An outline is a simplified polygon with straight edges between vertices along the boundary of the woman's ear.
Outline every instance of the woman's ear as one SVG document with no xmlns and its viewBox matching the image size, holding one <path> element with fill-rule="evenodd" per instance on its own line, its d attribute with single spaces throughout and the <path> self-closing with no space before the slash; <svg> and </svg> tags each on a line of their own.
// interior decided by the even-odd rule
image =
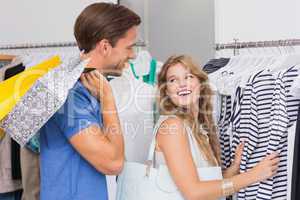
<svg viewBox="0 0 300 200">
<path fill-rule="evenodd" d="M 102 39 L 102 40 L 98 42 L 96 48 L 99 53 L 103 56 L 106 57 L 110 55 L 111 53 L 112 47 L 110 43 L 107 39 Z"/>
</svg>

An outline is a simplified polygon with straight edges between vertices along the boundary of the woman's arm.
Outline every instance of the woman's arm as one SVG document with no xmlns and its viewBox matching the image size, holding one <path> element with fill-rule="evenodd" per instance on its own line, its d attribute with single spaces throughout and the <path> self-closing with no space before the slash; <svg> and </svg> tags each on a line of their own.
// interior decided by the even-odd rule
<svg viewBox="0 0 300 200">
<path fill-rule="evenodd" d="M 192 157 L 186 132 L 183 124 L 181 120 L 177 118 L 171 118 L 163 122 L 161 127 L 159 128 L 157 137 L 158 149 L 162 151 L 166 160 L 166 164 L 175 183 L 185 198 L 189 200 L 194 200 L 203 199 L 207 200 L 212 199 L 217 199 L 224 196 L 222 187 L 223 181 L 201 181 L 198 176 L 195 164 Z M 239 175 L 233 176 L 230 180 L 233 184 L 235 192 L 243 188 L 256 182 L 263 180 L 272 176 L 275 174 L 279 160 L 275 154 L 268 156 L 254 168 L 248 172 Z"/>
</svg>

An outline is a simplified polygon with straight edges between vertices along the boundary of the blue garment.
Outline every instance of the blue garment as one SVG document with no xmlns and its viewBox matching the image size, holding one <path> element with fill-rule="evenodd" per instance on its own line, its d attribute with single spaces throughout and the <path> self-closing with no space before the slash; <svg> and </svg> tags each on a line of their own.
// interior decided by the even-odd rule
<svg viewBox="0 0 300 200">
<path fill-rule="evenodd" d="M 22 192 L 22 190 L 18 190 L 18 191 L 6 193 L 0 193 L 0 200 L 21 200 Z"/>
<path fill-rule="evenodd" d="M 80 155 L 72 146 L 69 141 L 70 138 L 80 131 L 91 125 L 103 126 L 102 117 L 100 113 L 100 106 L 98 102 L 79 81 L 78 81 L 70 91 L 67 99 L 65 103 L 60 109 L 47 123 L 40 131 L 40 141 L 41 183 L 41 200 L 107 200 L 108 198 L 106 180 L 106 176 L 99 172 L 82 157 Z"/>
</svg>

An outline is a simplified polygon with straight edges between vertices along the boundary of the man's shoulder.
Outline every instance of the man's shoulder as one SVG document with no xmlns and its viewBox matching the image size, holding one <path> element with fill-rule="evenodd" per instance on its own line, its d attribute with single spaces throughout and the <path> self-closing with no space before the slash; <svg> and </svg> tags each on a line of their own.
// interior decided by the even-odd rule
<svg viewBox="0 0 300 200">
<path fill-rule="evenodd" d="M 80 81 L 77 81 L 73 87 L 73 88 L 70 89 L 69 92 L 67 99 L 67 102 L 74 101 L 73 103 L 75 103 L 77 105 L 77 102 L 81 102 L 78 105 L 86 104 L 89 104 L 91 101 L 91 95 L 88 91 L 82 84 Z"/>
</svg>

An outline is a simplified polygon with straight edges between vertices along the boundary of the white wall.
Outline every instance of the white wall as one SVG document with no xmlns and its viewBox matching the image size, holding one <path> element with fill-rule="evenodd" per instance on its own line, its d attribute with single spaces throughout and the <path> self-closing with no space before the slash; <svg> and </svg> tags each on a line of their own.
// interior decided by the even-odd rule
<svg viewBox="0 0 300 200">
<path fill-rule="evenodd" d="M 149 34 L 150 50 L 153 55 L 163 61 L 171 55 L 174 54 L 182 54 L 182 53 L 191 55 L 195 60 L 202 64 L 214 56 L 213 46 L 215 41 L 214 22 L 214 1 L 210 0 L 154 0 L 149 0 Z"/>
<path fill-rule="evenodd" d="M 140 37 L 148 43 L 148 48 L 153 56 L 159 60 L 164 61 L 171 55 L 176 54 L 189 54 L 200 63 L 205 63 L 206 61 L 214 56 L 214 52 L 213 48 L 215 40 L 214 25 L 214 1 L 210 0 L 148 0 L 121 0 L 120 3 L 127 6 L 137 12 L 141 17 L 143 22 L 141 28 Z"/>
<path fill-rule="evenodd" d="M 9 0 L 1 2 L 0 11 L 0 25 L 1 29 L 0 34 L 0 45 L 15 44 L 49 42 L 57 42 L 74 41 L 75 39 L 73 35 L 73 26 L 76 18 L 81 11 L 88 5 L 94 2 L 103 2 L 103 1 L 116 3 L 118 0 L 74 0 L 70 1 L 58 0 L 31 0 L 27 1 L 13 0 Z"/>
<path fill-rule="evenodd" d="M 215 20 L 216 42 L 232 42 L 234 38 L 244 41 L 276 40 L 283 39 L 300 38 L 300 28 L 299 24 L 300 16 L 300 0 L 215 0 Z"/>
<path fill-rule="evenodd" d="M 147 2 L 148 1 L 150 0 L 120 0 L 120 4 L 125 6 L 129 8 L 135 12 L 140 16 L 142 21 L 140 26 L 139 27 L 139 31 L 138 40 L 145 42 L 149 42 L 147 33 L 148 34 L 147 11 L 148 10 L 147 5 L 148 5 Z"/>
</svg>

